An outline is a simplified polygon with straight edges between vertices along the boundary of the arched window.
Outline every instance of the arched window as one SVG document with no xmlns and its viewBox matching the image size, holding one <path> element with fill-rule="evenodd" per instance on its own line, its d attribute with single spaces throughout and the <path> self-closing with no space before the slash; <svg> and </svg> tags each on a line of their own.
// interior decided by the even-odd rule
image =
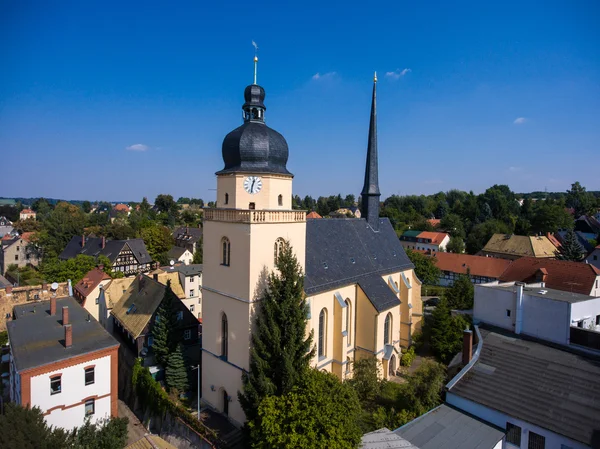
<svg viewBox="0 0 600 449">
<path fill-rule="evenodd" d="M 229 406 L 229 396 L 226 390 L 223 389 L 222 393 L 223 407 L 223 414 L 226 416 L 228 416 Z"/>
<path fill-rule="evenodd" d="M 390 344 L 390 337 L 392 329 L 392 317 L 391 313 L 388 313 L 385 319 L 384 326 L 384 344 Z"/>
<path fill-rule="evenodd" d="M 327 322 L 327 312 L 325 308 L 323 308 L 320 313 L 319 316 L 318 341 L 318 355 L 320 359 L 326 356 L 326 349 L 327 337 L 326 333 L 327 329 L 326 330 Z"/>
<path fill-rule="evenodd" d="M 279 206 L 283 206 L 283 198 L 281 194 L 278 197 L 278 204 Z"/>
<path fill-rule="evenodd" d="M 229 266 L 230 264 L 230 242 L 228 238 L 227 237 L 223 237 L 221 242 L 222 246 L 222 262 L 221 264 L 225 266 Z"/>
<path fill-rule="evenodd" d="M 277 264 L 279 259 L 279 256 L 282 254 L 285 242 L 283 238 L 279 238 L 275 241 L 274 248 L 274 263 Z"/>
<path fill-rule="evenodd" d="M 350 357 L 347 357 L 346 360 L 346 370 L 345 370 L 348 375 L 351 371 L 351 365 L 352 363 Z"/>
<path fill-rule="evenodd" d="M 347 342 L 347 346 L 351 346 L 351 341 L 352 319 L 352 308 L 351 303 L 349 299 L 346 299 L 345 302 L 347 307 L 346 316 L 346 322 Z"/>
<path fill-rule="evenodd" d="M 229 197 L 228 193 L 225 193 L 225 199 L 224 204 L 226 204 L 226 206 L 229 202 Z"/>
<path fill-rule="evenodd" d="M 222 314 L 221 339 L 221 357 L 225 360 L 227 360 L 228 354 L 228 321 L 227 317 L 225 313 Z"/>
</svg>

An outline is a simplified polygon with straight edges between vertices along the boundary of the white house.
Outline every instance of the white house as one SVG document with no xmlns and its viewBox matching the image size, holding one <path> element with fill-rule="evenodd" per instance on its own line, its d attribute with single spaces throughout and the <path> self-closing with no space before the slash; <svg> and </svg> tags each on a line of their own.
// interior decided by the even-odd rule
<svg viewBox="0 0 600 449">
<path fill-rule="evenodd" d="M 97 320 L 99 320 L 100 296 L 102 289 L 111 281 L 111 277 L 100 267 L 95 267 L 86 274 L 81 281 L 76 284 L 73 289 L 74 296 L 83 307 Z"/>
<path fill-rule="evenodd" d="M 193 260 L 193 253 L 189 249 L 182 247 L 174 246 L 168 251 L 167 256 L 169 260 L 175 263 L 183 263 L 187 265 L 191 264 Z"/>
<path fill-rule="evenodd" d="M 67 429 L 82 426 L 88 417 L 93 422 L 117 415 L 118 373 L 118 353 L 119 343 L 71 297 L 61 298 L 15 306 L 13 310 L 14 320 L 7 323 L 11 355 L 10 360 L 10 399 L 20 405 L 40 408 L 48 424 Z"/>
<path fill-rule="evenodd" d="M 585 262 L 592 265 L 598 269 L 600 270 L 600 243 L 599 245 L 595 247 L 593 251 L 586 257 Z"/>
<path fill-rule="evenodd" d="M 189 264 L 187 265 L 179 264 L 174 266 L 164 267 L 160 267 L 164 272 L 169 273 L 173 272 L 178 273 L 179 282 L 183 291 L 183 295 L 179 294 L 178 296 L 188 309 L 198 318 L 202 318 L 202 278 L 203 264 Z"/>
<path fill-rule="evenodd" d="M 405 231 L 400 237 L 400 242 L 405 249 L 419 250 L 435 252 L 441 251 L 445 251 L 446 247 L 450 240 L 449 234 L 443 232 L 415 231 Z"/>
</svg>

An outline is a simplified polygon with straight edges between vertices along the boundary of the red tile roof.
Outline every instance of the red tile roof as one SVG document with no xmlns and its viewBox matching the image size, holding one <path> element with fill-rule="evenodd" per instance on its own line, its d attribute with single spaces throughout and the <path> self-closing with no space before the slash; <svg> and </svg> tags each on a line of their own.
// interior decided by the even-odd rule
<svg viewBox="0 0 600 449">
<path fill-rule="evenodd" d="M 118 204 L 114 206 L 113 210 L 117 211 L 118 212 L 129 212 L 129 206 L 125 204 Z"/>
<path fill-rule="evenodd" d="M 23 209 L 20 213 L 31 214 L 35 214 L 35 213 L 32 209 L 26 208 L 27 209 Z"/>
<path fill-rule="evenodd" d="M 432 257 L 436 260 L 436 264 L 439 270 L 466 274 L 468 268 L 471 275 L 498 279 L 501 275 L 510 265 L 512 261 L 503 259 L 479 256 L 441 252 L 435 252 Z"/>
<path fill-rule="evenodd" d="M 537 282 L 544 280 L 546 287 L 559 290 L 589 295 L 594 287 L 596 277 L 600 275 L 600 270 L 592 265 L 584 263 L 549 259 L 544 259 L 529 257 L 523 257 L 514 261 L 500 277 L 500 281 L 506 282 L 519 281 L 528 283 Z M 548 272 L 543 280 L 544 271 Z"/>
<path fill-rule="evenodd" d="M 551 233 L 547 233 L 546 236 L 550 241 L 556 248 L 561 248 L 562 246 L 562 245 L 558 239 L 552 234 Z"/>
<path fill-rule="evenodd" d="M 317 212 L 313 211 L 309 212 L 306 217 L 308 219 L 312 219 L 323 218 Z"/>
<path fill-rule="evenodd" d="M 30 242 L 32 237 L 35 233 L 33 232 L 24 232 L 24 233 L 20 235 L 20 238 L 28 242 Z"/>
<path fill-rule="evenodd" d="M 109 275 L 104 272 L 97 267 L 95 267 L 85 275 L 83 279 L 75 285 L 74 289 L 82 295 L 85 298 L 99 285 L 102 280 L 106 280 L 111 279 Z"/>
<path fill-rule="evenodd" d="M 434 228 L 437 228 L 439 225 L 440 227 L 441 219 L 428 219 L 427 222 L 431 224 Z"/>
<path fill-rule="evenodd" d="M 432 244 L 437 244 L 437 245 L 441 244 L 444 239 L 444 238 L 449 235 L 446 233 L 425 231 L 420 233 L 417 237 L 417 238 L 426 239 L 430 239 Z"/>
</svg>

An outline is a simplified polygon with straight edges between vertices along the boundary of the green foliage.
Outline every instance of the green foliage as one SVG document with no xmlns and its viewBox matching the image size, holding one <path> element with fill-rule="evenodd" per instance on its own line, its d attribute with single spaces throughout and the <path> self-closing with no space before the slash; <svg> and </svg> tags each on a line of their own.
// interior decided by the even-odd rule
<svg viewBox="0 0 600 449">
<path fill-rule="evenodd" d="M 436 259 L 415 251 L 406 248 L 406 254 L 415 266 L 415 273 L 420 280 L 425 284 L 437 284 L 441 275 L 441 271 L 436 265 Z"/>
<path fill-rule="evenodd" d="M 176 301 L 180 301 L 173 292 L 169 280 L 167 284 L 163 298 L 154 318 L 151 330 L 153 341 L 152 349 L 159 364 L 166 368 L 170 359 L 170 355 L 178 346 L 181 340 L 180 334 L 178 331 L 177 312 L 175 307 Z"/>
<path fill-rule="evenodd" d="M 202 264 L 203 262 L 203 238 L 200 238 L 199 242 L 197 244 L 197 248 L 193 256 L 192 263 L 195 264 Z"/>
<path fill-rule="evenodd" d="M 0 347 L 4 347 L 8 342 L 8 333 L 7 331 L 3 331 L 1 332 L 0 333 Z"/>
<path fill-rule="evenodd" d="M 381 386 L 379 375 L 381 372 L 381 365 L 378 359 L 374 357 L 369 357 L 357 360 L 353 364 L 353 373 L 352 378 L 346 381 L 350 385 L 354 388 L 361 402 L 372 402 L 379 395 Z"/>
<path fill-rule="evenodd" d="M 411 411 L 417 416 L 427 412 L 441 403 L 441 393 L 445 383 L 446 373 L 444 366 L 426 359 L 410 378 L 408 378 L 405 401 L 408 401 L 411 405 Z"/>
<path fill-rule="evenodd" d="M 71 447 L 79 449 L 113 449 L 124 448 L 127 444 L 128 429 L 127 428 L 129 422 L 128 418 L 113 418 L 106 420 L 102 420 L 96 423 L 91 423 L 89 418 L 82 427 L 78 428 L 71 436 L 72 443 Z"/>
<path fill-rule="evenodd" d="M 481 250 L 494 234 L 499 233 L 504 234 L 509 233 L 509 227 L 504 223 L 497 220 L 491 220 L 474 226 L 472 230 L 469 234 L 466 243 L 466 249 L 469 254 L 475 254 Z"/>
<path fill-rule="evenodd" d="M 19 268 L 16 264 L 12 264 L 7 267 L 6 276 L 17 282 L 19 286 L 34 285 L 41 285 L 43 282 L 43 276 L 36 269 L 30 266 L 20 267 Z"/>
<path fill-rule="evenodd" d="M 255 318 L 255 329 L 252 335 L 252 343 L 250 351 L 250 372 L 242 374 L 244 389 L 238 396 L 249 422 L 260 418 L 257 414 L 259 404 L 267 396 L 281 396 L 286 394 L 303 379 L 316 350 L 312 346 L 313 335 L 305 336 L 307 321 L 307 307 L 304 296 L 304 275 L 289 243 L 285 242 L 276 264 L 276 271 L 269 274 Z M 261 426 L 258 422 L 253 425 Z"/>
<path fill-rule="evenodd" d="M 115 278 L 122 277 L 122 273 L 112 271 L 110 261 L 106 256 L 99 256 L 98 259 L 90 256 L 80 254 L 74 258 L 66 260 L 60 260 L 57 258 L 45 258 L 43 262 L 40 266 L 40 272 L 44 279 L 50 282 L 65 282 L 70 279 L 73 285 L 80 281 L 90 270 L 99 265 L 104 265 L 103 271 Z"/>
<path fill-rule="evenodd" d="M 43 230 L 38 233 L 38 243 L 42 248 L 44 257 L 57 257 L 64 249 L 73 236 L 79 235 L 83 235 L 86 218 L 82 210 L 78 207 L 65 202 L 59 202 L 51 212 L 49 212 L 46 218 L 42 218 Z"/>
<path fill-rule="evenodd" d="M 581 186 L 579 182 L 576 182 L 571 185 L 571 189 L 567 191 L 566 206 L 575 209 L 575 217 L 577 218 L 583 215 L 591 214 L 596 202 L 594 197 L 591 193 L 587 192 L 585 187 Z"/>
<path fill-rule="evenodd" d="M 402 355 L 400 361 L 401 366 L 410 367 L 412 364 L 414 360 L 415 356 L 415 350 L 414 346 L 410 346 L 408 350 L 404 353 Z"/>
<path fill-rule="evenodd" d="M 465 244 L 462 238 L 452 236 L 449 241 L 449 242 L 446 247 L 446 251 L 448 252 L 455 253 L 459 254 L 464 253 L 465 248 Z"/>
<path fill-rule="evenodd" d="M 141 236 L 152 259 L 156 261 L 160 261 L 162 263 L 167 263 L 166 254 L 174 244 L 174 239 L 171 234 L 171 232 L 167 227 L 155 224 L 141 230 Z"/>
<path fill-rule="evenodd" d="M 357 423 L 360 407 L 355 391 L 348 385 L 340 382 L 335 375 L 310 368 L 301 381 L 285 394 L 280 396 L 268 396 L 261 401 L 257 411 L 259 420 L 248 423 L 253 443 L 252 447 L 258 449 L 333 449 L 358 448 L 362 435 Z"/>
<path fill-rule="evenodd" d="M 474 294 L 474 287 L 470 279 L 468 270 L 466 275 L 464 274 L 459 275 L 451 287 L 446 290 L 445 297 L 448 302 L 448 306 L 453 309 L 469 309 L 473 308 Z"/>
<path fill-rule="evenodd" d="M 431 321 L 426 324 L 431 327 L 427 331 L 430 347 L 436 358 L 446 364 L 462 349 L 462 331 L 471 324 L 463 315 L 451 316 L 446 298 L 442 298 L 432 314 Z"/>
<path fill-rule="evenodd" d="M 188 388 L 188 379 L 187 371 L 182 349 L 182 344 L 180 343 L 172 354 L 169 355 L 168 361 L 165 374 L 167 387 L 172 390 L 174 389 L 179 392 L 185 392 Z"/>
<path fill-rule="evenodd" d="M 585 251 L 583 247 L 579 242 L 577 236 L 573 230 L 568 230 L 566 233 L 561 246 L 555 253 L 556 258 L 560 260 L 573 261 L 578 262 L 582 260 L 585 256 Z"/>
</svg>

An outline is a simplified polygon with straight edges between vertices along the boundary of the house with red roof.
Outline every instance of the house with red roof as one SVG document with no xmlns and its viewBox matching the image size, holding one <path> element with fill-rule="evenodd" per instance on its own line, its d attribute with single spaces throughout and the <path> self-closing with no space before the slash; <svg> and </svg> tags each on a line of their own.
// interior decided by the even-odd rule
<svg viewBox="0 0 600 449">
<path fill-rule="evenodd" d="M 402 245 L 405 249 L 419 250 L 436 252 L 441 251 L 445 251 L 446 247 L 449 242 L 450 238 L 449 234 L 442 232 L 416 231 L 410 230 L 404 232 L 399 238 Z"/>
<path fill-rule="evenodd" d="M 19 217 L 20 220 L 24 220 L 31 219 L 35 220 L 36 218 L 36 212 L 31 209 L 27 208 L 21 211 Z"/>
<path fill-rule="evenodd" d="M 306 217 L 308 219 L 321 219 L 322 217 L 321 215 L 314 211 L 309 212 Z"/>
<path fill-rule="evenodd" d="M 443 272 L 438 283 L 442 286 L 452 286 L 455 280 L 462 274 L 469 274 L 470 279 L 473 284 L 479 284 L 497 281 L 505 270 L 511 265 L 511 261 L 509 260 L 472 255 L 442 252 L 429 252 L 428 254 L 433 258 L 437 267 Z"/>
<path fill-rule="evenodd" d="M 39 259 L 38 252 L 35 246 L 31 241 L 34 234 L 33 232 L 24 232 L 21 236 L 6 234 L 2 239 L 0 245 L 0 274 L 4 274 L 10 265 L 16 265 L 19 267 L 24 267 L 29 265 L 36 266 L 39 264 Z"/>
<path fill-rule="evenodd" d="M 87 273 L 80 282 L 75 285 L 73 289 L 73 295 L 78 302 L 97 320 L 99 320 L 99 301 L 101 290 L 103 287 L 111 281 L 111 277 L 103 271 L 103 266 L 101 265 L 94 268 Z"/>
</svg>

